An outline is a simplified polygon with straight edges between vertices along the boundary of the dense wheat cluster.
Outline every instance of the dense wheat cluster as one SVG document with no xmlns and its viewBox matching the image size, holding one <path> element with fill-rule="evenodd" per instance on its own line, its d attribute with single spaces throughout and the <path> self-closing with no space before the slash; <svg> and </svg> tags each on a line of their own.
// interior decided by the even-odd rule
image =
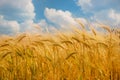
<svg viewBox="0 0 120 80">
<path fill-rule="evenodd" d="M 49 33 L 42 34 L 38 34 L 22 33 L 15 36 L 1 36 L 0 39 L 0 80 L 120 80 L 120 32 L 111 31 L 109 28 L 101 27 L 107 30 L 103 33 L 99 32 L 94 30 L 95 29 L 91 29 L 91 32 L 84 29 L 83 30 L 75 29 L 74 31 L 68 32 L 63 32 L 59 31 L 53 34 Z"/>
</svg>

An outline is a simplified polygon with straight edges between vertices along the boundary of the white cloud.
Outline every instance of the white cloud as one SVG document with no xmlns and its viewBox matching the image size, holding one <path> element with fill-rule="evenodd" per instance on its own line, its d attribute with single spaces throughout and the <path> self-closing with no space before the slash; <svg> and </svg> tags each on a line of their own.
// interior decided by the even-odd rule
<svg viewBox="0 0 120 80">
<path fill-rule="evenodd" d="M 76 21 L 75 23 L 73 16 L 72 18 L 72 14 L 68 11 L 65 11 L 53 9 L 46 8 L 44 13 L 46 18 L 51 22 L 60 27 L 64 27 L 69 26 L 76 24 Z"/>
<path fill-rule="evenodd" d="M 97 14 L 93 14 L 95 15 L 91 17 L 91 19 L 104 24 L 109 25 L 112 27 L 119 27 L 120 23 L 120 13 L 113 9 L 107 9 L 109 10 L 104 10 L 97 12 L 95 13 Z"/>
<path fill-rule="evenodd" d="M 118 27 L 120 24 L 120 13 L 119 9 L 120 5 L 119 6 L 120 0 L 114 0 L 116 1 L 112 0 L 103 0 L 101 3 L 101 0 L 77 0 L 77 2 L 76 2 L 78 6 L 80 6 L 84 13 L 85 12 L 87 14 L 91 14 L 89 18 L 91 18 L 93 23 L 95 21 L 105 24 L 110 25 L 112 27 Z"/>
<path fill-rule="evenodd" d="M 81 7 L 83 10 L 87 10 L 88 8 L 92 7 L 91 0 L 78 0 L 77 3 L 77 5 Z"/>
<path fill-rule="evenodd" d="M 21 32 L 33 30 L 31 29 L 33 24 L 33 20 L 29 20 L 22 22 L 20 25 L 21 29 L 20 30 Z"/>
<path fill-rule="evenodd" d="M 45 27 L 49 27 L 49 25 L 44 18 L 43 20 L 39 20 L 41 21 L 37 24 L 41 27 L 44 28 Z"/>
<path fill-rule="evenodd" d="M 79 24 L 79 22 L 86 26 L 87 26 L 87 20 L 85 18 L 79 17 L 76 18 L 72 16 L 72 13 L 68 11 L 58 10 L 51 8 L 52 9 L 46 8 L 45 11 L 45 16 L 50 23 L 55 24 L 53 25 L 48 24 L 45 20 L 44 20 L 40 22 L 41 25 L 48 26 L 48 28 L 51 27 L 54 31 L 55 29 L 53 28 L 57 27 L 61 27 L 65 29 L 66 30 L 71 30 L 71 27 L 75 26 L 73 27 L 77 27 L 81 28 L 78 26 L 82 26 Z"/>
<path fill-rule="evenodd" d="M 20 19 L 24 21 L 24 20 L 33 19 L 34 19 L 35 15 L 34 11 L 34 7 L 32 1 L 33 0 L 0 0 L 0 10 L 1 16 L 2 14 L 5 18 L 17 20 L 18 21 Z"/>
<path fill-rule="evenodd" d="M 47 27 L 50 27 L 49 24 L 46 22 L 46 20 L 43 19 L 43 20 L 40 20 L 40 22 L 36 23 L 31 22 L 31 25 L 30 25 L 31 27 L 28 27 L 28 29 L 26 29 L 27 31 L 34 32 L 34 33 L 40 33 L 40 32 L 44 32 L 46 27 L 47 28 Z M 30 23 L 29 23 L 30 24 Z M 24 26 L 25 26 L 25 25 Z M 32 25 L 32 26 L 31 26 Z"/>
<path fill-rule="evenodd" d="M 113 10 L 110 10 L 109 14 L 108 12 L 108 17 L 112 19 L 116 24 L 120 24 L 120 13 L 115 12 L 115 10 L 111 9 Z"/>
<path fill-rule="evenodd" d="M 54 26 L 50 24 L 44 19 L 42 21 L 41 19 L 39 23 L 37 23 L 37 24 L 40 28 L 42 32 L 48 31 L 47 30 L 47 28 L 50 32 L 51 31 L 55 30 L 55 26 Z"/>
<path fill-rule="evenodd" d="M 77 0 L 76 3 L 77 5 L 81 7 L 84 12 L 88 12 L 93 13 L 97 11 L 97 12 L 103 10 L 109 9 L 112 8 L 116 10 L 119 10 L 118 6 L 119 8 L 120 6 L 119 7 L 120 0 L 101 0 L 103 1 L 99 0 Z"/>
<path fill-rule="evenodd" d="M 11 21 L 5 20 L 3 16 L 0 15 L 0 34 L 8 34 L 15 33 L 19 31 L 19 24 L 15 21 Z"/>
<path fill-rule="evenodd" d="M 76 20 L 77 20 L 83 24 L 86 25 L 88 24 L 87 20 L 84 18 L 76 18 Z"/>
<path fill-rule="evenodd" d="M 34 24 L 33 20 L 35 17 L 34 7 L 32 1 L 33 0 L 0 0 L 0 15 L 3 15 L 1 16 L 0 17 L 0 21 L 1 19 L 0 26 L 0 34 L 4 33 L 8 34 L 11 33 L 15 33 L 15 31 L 26 31 L 28 29 L 29 31 L 32 27 L 33 22 Z M 4 15 L 4 19 L 3 17 Z"/>
</svg>

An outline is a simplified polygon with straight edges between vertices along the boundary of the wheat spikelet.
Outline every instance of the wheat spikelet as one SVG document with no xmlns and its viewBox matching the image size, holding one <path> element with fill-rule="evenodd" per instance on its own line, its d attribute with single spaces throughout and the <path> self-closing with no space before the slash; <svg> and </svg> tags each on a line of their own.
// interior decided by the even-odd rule
<svg viewBox="0 0 120 80">
<path fill-rule="evenodd" d="M 67 60 L 68 59 L 72 56 L 78 52 L 73 52 L 69 54 L 65 59 Z"/>
<path fill-rule="evenodd" d="M 31 44 L 35 45 L 39 45 L 37 44 L 44 45 L 44 43 L 39 41 L 35 41 Z"/>
<path fill-rule="evenodd" d="M 5 53 L 3 54 L 5 55 L 2 55 L 1 59 L 5 58 L 7 55 L 11 54 L 11 52 L 7 52 Z"/>
<path fill-rule="evenodd" d="M 17 42 L 19 42 L 23 40 L 26 36 L 26 34 L 24 34 L 20 35 L 17 39 Z"/>
<path fill-rule="evenodd" d="M 109 26 L 105 25 L 100 25 L 100 27 L 106 30 L 110 33 L 111 33 L 111 30 Z"/>
<path fill-rule="evenodd" d="M 7 43 L 3 44 L 1 44 L 0 47 L 5 47 L 10 45 Z"/>
<path fill-rule="evenodd" d="M 64 47 L 57 43 L 53 43 L 53 46 L 58 46 L 62 48 L 62 49 L 66 49 Z"/>
<path fill-rule="evenodd" d="M 66 43 L 73 44 L 71 41 L 61 41 L 61 43 Z"/>
<path fill-rule="evenodd" d="M 34 24 L 33 27 L 41 31 L 41 27 L 38 25 Z"/>
<path fill-rule="evenodd" d="M 50 57 L 45 56 L 47 59 L 48 60 L 51 62 L 53 60 L 49 58 Z"/>
<path fill-rule="evenodd" d="M 74 37 L 71 38 L 78 42 L 80 42 L 80 40 Z"/>
<path fill-rule="evenodd" d="M 97 44 L 99 44 L 103 45 L 108 48 L 108 45 L 104 42 L 97 42 Z"/>
<path fill-rule="evenodd" d="M 75 18 L 75 21 L 80 25 L 81 25 L 82 28 L 85 29 L 85 27 L 81 21 L 80 20 L 76 20 Z"/>
<path fill-rule="evenodd" d="M 78 42 L 83 44 L 90 49 L 91 48 L 89 44 L 82 40 L 80 40 L 74 37 L 71 38 Z"/>
<path fill-rule="evenodd" d="M 43 39 L 40 41 L 47 42 L 53 43 L 54 41 L 50 39 Z"/>
<path fill-rule="evenodd" d="M 91 28 L 92 31 L 94 35 L 97 35 L 96 31 L 94 30 L 96 29 Z"/>
</svg>

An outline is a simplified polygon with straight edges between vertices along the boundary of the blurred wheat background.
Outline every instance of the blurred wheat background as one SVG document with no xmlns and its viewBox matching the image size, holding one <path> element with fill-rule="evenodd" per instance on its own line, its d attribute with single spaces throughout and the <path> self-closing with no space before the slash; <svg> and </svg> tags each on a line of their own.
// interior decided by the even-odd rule
<svg viewBox="0 0 120 80">
<path fill-rule="evenodd" d="M 98 32 L 98 31 L 91 27 L 91 31 L 89 31 L 85 30 L 83 25 L 82 30 L 78 29 L 77 28 L 70 32 L 68 31 L 69 32 L 56 31 L 56 33 L 33 34 L 27 33 L 20 33 L 14 36 L 1 36 L 0 39 L 0 80 L 120 80 L 120 32 L 118 29 L 112 30 L 108 27 L 101 26 L 104 30 L 105 28 L 105 33 Z"/>
</svg>

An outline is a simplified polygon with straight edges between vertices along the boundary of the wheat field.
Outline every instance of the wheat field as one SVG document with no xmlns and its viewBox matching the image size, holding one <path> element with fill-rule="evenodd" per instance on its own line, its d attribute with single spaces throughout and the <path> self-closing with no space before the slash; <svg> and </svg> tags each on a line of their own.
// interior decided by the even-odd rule
<svg viewBox="0 0 120 80">
<path fill-rule="evenodd" d="M 0 80 L 120 80 L 120 32 L 119 30 L 113 31 L 109 28 L 107 27 L 101 27 L 106 31 L 103 33 L 93 29 L 90 31 L 83 29 L 82 30 L 76 29 L 70 32 L 66 32 L 58 31 L 55 33 L 34 34 L 26 33 L 20 33 L 16 35 L 12 36 L 0 36 Z"/>
</svg>

